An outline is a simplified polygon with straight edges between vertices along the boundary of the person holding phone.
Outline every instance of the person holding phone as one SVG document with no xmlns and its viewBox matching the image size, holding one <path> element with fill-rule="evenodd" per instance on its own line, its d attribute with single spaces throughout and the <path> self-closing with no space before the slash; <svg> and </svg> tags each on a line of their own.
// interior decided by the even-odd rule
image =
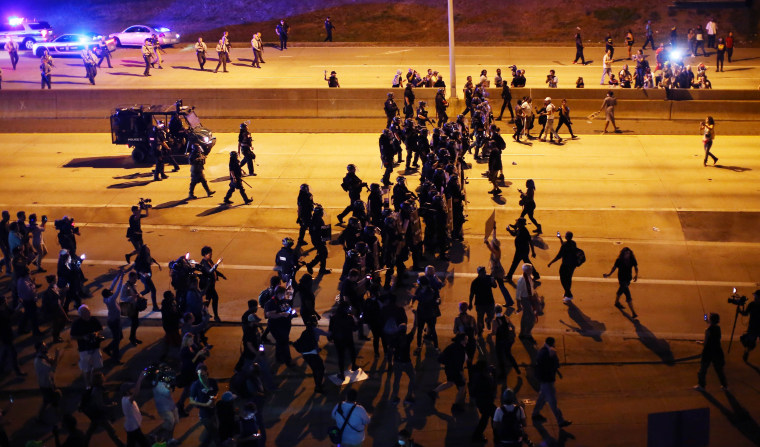
<svg viewBox="0 0 760 447">
<path fill-rule="evenodd" d="M 218 381 L 209 377 L 207 365 L 202 363 L 197 366 L 196 370 L 197 378 L 190 388 L 190 403 L 199 408 L 199 415 L 200 421 L 204 428 L 204 432 L 200 435 L 201 446 L 216 445 L 220 444 L 218 424 L 216 409 L 216 403 L 219 390 Z"/>
<path fill-rule="evenodd" d="M 563 241 L 562 237 L 558 231 L 557 236 L 561 244 L 560 250 L 553 260 L 548 263 L 548 267 L 558 260 L 562 259 L 559 271 L 560 281 L 564 290 L 563 302 L 568 305 L 573 298 L 571 290 L 572 282 L 572 277 L 575 269 L 578 265 L 577 245 L 573 239 L 573 233 L 569 231 L 565 235 L 565 240 Z"/>
<path fill-rule="evenodd" d="M 714 120 L 712 116 L 707 116 L 706 120 L 700 123 L 700 130 L 703 135 L 703 144 L 705 155 L 703 162 L 703 166 L 706 166 L 707 161 L 708 157 L 712 157 L 714 166 L 717 163 L 718 159 L 715 155 L 711 153 L 711 149 L 715 136 L 715 124 Z"/>
</svg>

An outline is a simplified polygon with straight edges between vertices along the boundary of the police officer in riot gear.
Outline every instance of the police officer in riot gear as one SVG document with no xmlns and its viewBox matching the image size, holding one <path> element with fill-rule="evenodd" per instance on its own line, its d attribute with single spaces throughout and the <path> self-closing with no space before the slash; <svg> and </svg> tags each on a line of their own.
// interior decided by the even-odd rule
<svg viewBox="0 0 760 447">
<path fill-rule="evenodd" d="M 393 160 L 396 150 L 393 143 L 393 138 L 390 130 L 386 128 L 383 131 L 379 139 L 379 146 L 381 161 L 385 169 L 381 182 L 386 187 L 393 185 L 390 181 L 390 176 L 393 170 Z"/>
<path fill-rule="evenodd" d="M 397 105 L 394 100 L 394 96 L 392 92 L 387 93 L 387 99 L 384 104 L 384 111 L 387 117 L 386 128 L 390 127 L 391 122 L 395 116 L 399 116 L 399 110 Z"/>
<path fill-rule="evenodd" d="M 348 192 L 350 200 L 349 205 L 337 216 L 338 218 L 339 224 L 343 224 L 343 218 L 347 215 L 352 212 L 353 205 L 355 201 L 360 200 L 360 195 L 362 188 L 368 188 L 367 183 L 362 181 L 356 174 L 356 166 L 350 163 L 347 167 L 347 173 L 344 177 L 341 186 L 344 191 Z"/>
<path fill-rule="evenodd" d="M 309 227 L 311 222 L 314 205 L 313 197 L 309 190 L 309 185 L 304 183 L 300 187 L 299 194 L 297 200 L 298 213 L 297 222 L 300 226 L 299 235 L 297 245 L 300 246 L 307 244 L 304 238 L 306 232 Z"/>
<path fill-rule="evenodd" d="M 153 134 L 151 140 L 153 148 L 153 153 L 156 163 L 154 171 L 154 181 L 160 181 L 169 177 L 164 173 L 164 149 L 170 150 L 166 140 L 166 133 L 164 129 L 164 122 L 159 120 L 153 128 Z"/>
<path fill-rule="evenodd" d="M 226 204 L 234 203 L 230 200 L 233 192 L 238 189 L 246 205 L 250 203 L 254 200 L 248 198 L 245 192 L 243 185 L 242 172 L 240 164 L 238 160 L 236 151 L 231 151 L 230 154 L 229 166 L 230 182 L 230 186 L 223 202 Z"/>
<path fill-rule="evenodd" d="M 255 156 L 252 145 L 252 136 L 248 128 L 247 123 L 244 122 L 240 124 L 240 129 L 238 141 L 238 156 L 242 151 L 243 158 L 240 162 L 240 167 L 247 165 L 250 176 L 255 176 L 253 160 L 255 160 Z"/>
<path fill-rule="evenodd" d="M 298 250 L 294 249 L 294 240 L 290 237 L 285 237 L 282 241 L 282 248 L 277 252 L 275 260 L 276 269 L 283 282 L 287 283 L 290 281 L 295 279 L 295 275 L 299 265 L 298 261 L 300 257 Z"/>
<path fill-rule="evenodd" d="M 322 228 L 325 224 L 323 218 L 324 214 L 324 210 L 321 205 L 317 204 L 316 203 L 312 216 L 311 222 L 309 228 L 309 232 L 312 243 L 316 251 L 316 254 L 313 260 L 306 264 L 306 267 L 309 274 L 313 274 L 313 267 L 319 264 L 320 266 L 319 275 L 322 275 L 331 273 L 330 269 L 326 268 L 326 261 L 328 253 L 326 244 L 322 237 Z"/>
<path fill-rule="evenodd" d="M 204 168 L 206 160 L 206 156 L 202 148 L 198 145 L 194 144 L 188 157 L 190 164 L 190 171 L 191 179 L 188 198 L 193 199 L 197 198 L 194 194 L 194 189 L 199 182 L 203 187 L 210 198 L 215 192 L 210 189 L 204 175 Z"/>
<path fill-rule="evenodd" d="M 405 182 L 405 178 L 402 176 L 397 177 L 397 182 L 393 189 L 392 195 L 392 199 L 394 211 L 398 212 L 400 207 L 402 203 L 410 199 L 417 199 L 417 197 L 414 193 L 409 190 Z"/>
</svg>

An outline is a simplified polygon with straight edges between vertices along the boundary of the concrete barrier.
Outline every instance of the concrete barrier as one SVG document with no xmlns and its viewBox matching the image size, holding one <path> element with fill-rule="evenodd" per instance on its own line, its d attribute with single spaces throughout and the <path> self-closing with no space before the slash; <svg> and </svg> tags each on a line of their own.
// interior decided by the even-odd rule
<svg viewBox="0 0 760 447">
<path fill-rule="evenodd" d="M 175 100 L 182 99 L 185 105 L 195 106 L 202 120 L 277 119 L 287 120 L 288 125 L 297 124 L 292 130 L 315 128 L 305 124 L 298 128 L 298 123 L 310 119 L 361 119 L 374 120 L 383 118 L 383 104 L 389 91 L 393 91 L 398 108 L 403 108 L 403 91 L 399 89 L 350 89 L 304 88 L 300 89 L 182 89 L 160 90 L 4 90 L 0 96 L 0 132 L 8 132 L 27 127 L 27 123 L 37 123 L 30 127 L 40 129 L 61 129 L 61 123 L 51 126 L 52 121 L 61 120 L 70 131 L 90 132 L 94 129 L 108 129 L 108 118 L 116 106 L 142 104 L 173 104 Z M 670 91 L 678 100 L 667 99 L 665 90 L 615 89 L 615 95 L 619 101 L 616 113 L 622 119 L 690 120 L 702 119 L 709 114 L 720 120 L 760 120 L 760 92 L 750 91 L 690 90 Z M 599 110 L 606 92 L 594 89 L 512 89 L 513 107 L 520 96 L 531 96 L 539 108 L 545 96 L 551 96 L 556 105 L 565 97 L 571 109 L 571 116 L 578 118 Z M 426 100 L 431 117 L 435 116 L 434 98 L 437 88 L 415 89 L 416 100 Z M 465 109 L 464 99 L 450 98 L 449 116 L 452 120 Z M 498 113 L 502 104 L 501 89 L 488 89 L 493 110 Z M 103 124 L 94 124 L 95 120 L 102 120 Z"/>
</svg>

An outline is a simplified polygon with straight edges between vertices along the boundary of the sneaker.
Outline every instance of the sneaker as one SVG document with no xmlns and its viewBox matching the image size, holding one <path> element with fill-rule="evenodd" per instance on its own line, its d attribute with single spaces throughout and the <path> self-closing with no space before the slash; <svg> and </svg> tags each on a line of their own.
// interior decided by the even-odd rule
<svg viewBox="0 0 760 447">
<path fill-rule="evenodd" d="M 231 204 L 234 203 L 230 200 L 226 198 L 223 201 L 224 204 Z"/>
<path fill-rule="evenodd" d="M 253 199 L 248 198 L 250 199 L 245 199 L 244 204 L 247 204 L 245 205 L 252 203 L 253 201 Z"/>
<path fill-rule="evenodd" d="M 320 269 L 318 273 L 320 275 L 332 274 L 332 270 L 328 268 L 324 268 L 326 269 Z"/>
<path fill-rule="evenodd" d="M 195 194 L 190 194 L 189 196 L 188 194 L 188 199 L 197 199 L 197 196 L 193 195 Z"/>
<path fill-rule="evenodd" d="M 208 198 L 209 197 L 213 196 L 216 192 L 217 191 L 212 191 L 214 190 L 210 191 L 207 194 Z"/>
</svg>

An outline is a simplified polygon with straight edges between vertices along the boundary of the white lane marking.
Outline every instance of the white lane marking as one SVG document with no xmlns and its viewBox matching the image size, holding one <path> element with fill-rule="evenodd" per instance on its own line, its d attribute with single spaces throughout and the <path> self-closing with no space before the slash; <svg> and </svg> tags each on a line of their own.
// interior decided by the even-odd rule
<svg viewBox="0 0 760 447">
<path fill-rule="evenodd" d="M 403 50 L 387 51 L 380 54 L 384 54 L 388 55 L 393 54 L 398 54 L 413 51 L 410 49 L 405 49 Z"/>
<path fill-rule="evenodd" d="M 744 208 L 740 209 L 728 208 L 671 208 L 629 207 L 552 207 L 542 206 L 540 210 L 553 212 L 560 211 L 585 211 L 589 212 L 608 211 L 639 212 L 698 212 L 705 213 L 709 212 L 720 213 L 760 213 L 760 208 Z M 32 203 L 3 203 L 0 207 L 11 208 L 31 208 L 35 209 L 46 208 L 130 208 L 134 203 L 114 204 L 104 204 Z M 219 203 L 212 200 L 200 203 L 187 203 L 178 206 L 188 208 L 208 208 L 210 204 Z M 295 209 L 294 205 L 258 205 L 257 209 L 269 210 L 288 209 Z M 477 206 L 467 205 L 466 209 L 472 211 L 492 211 L 494 206 Z M 513 210 L 521 207 L 502 206 L 497 209 Z M 345 206 L 324 206 L 325 209 L 341 209 Z M 176 201 L 184 200 L 186 196 L 179 192 Z M 300 177 L 289 178 L 281 177 L 276 180 L 286 180 L 301 179 Z M 193 201 L 193 202 L 207 199 L 202 198 Z"/>
<path fill-rule="evenodd" d="M 712 281 L 696 280 L 674 279 L 653 279 L 641 278 L 636 282 L 642 284 L 699 286 L 720 287 L 757 287 L 758 283 L 753 282 L 735 281 Z M 224 269 L 230 270 L 263 271 L 272 272 L 274 266 L 226 264 L 222 264 Z M 572 281 L 577 282 L 600 283 L 608 283 L 612 284 L 617 283 L 617 279 L 593 277 L 580 277 L 574 276 Z M 116 260 L 104 260 L 86 259 L 85 264 L 107 266 L 124 266 L 125 262 Z M 449 271 L 437 273 L 441 277 L 475 278 L 478 273 Z M 549 281 L 559 281 L 559 276 L 545 276 L 540 277 L 542 282 Z M 58 263 L 56 259 L 44 259 L 43 263 L 52 264 Z M 334 274 L 341 273 L 343 268 L 330 267 Z"/>
</svg>

